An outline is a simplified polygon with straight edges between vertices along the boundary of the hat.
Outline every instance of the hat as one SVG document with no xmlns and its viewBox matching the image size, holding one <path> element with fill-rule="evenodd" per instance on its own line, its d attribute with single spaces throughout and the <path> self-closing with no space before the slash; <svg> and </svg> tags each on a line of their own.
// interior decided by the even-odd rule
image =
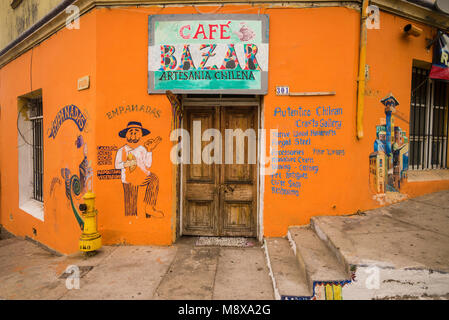
<svg viewBox="0 0 449 320">
<path fill-rule="evenodd" d="M 119 132 L 119 136 L 123 138 L 125 138 L 128 130 L 132 128 L 137 128 L 142 130 L 142 136 L 145 136 L 149 134 L 150 132 L 150 131 L 144 128 L 142 128 L 142 124 L 140 122 L 132 121 L 128 123 L 127 128 L 124 129 Z"/>
</svg>

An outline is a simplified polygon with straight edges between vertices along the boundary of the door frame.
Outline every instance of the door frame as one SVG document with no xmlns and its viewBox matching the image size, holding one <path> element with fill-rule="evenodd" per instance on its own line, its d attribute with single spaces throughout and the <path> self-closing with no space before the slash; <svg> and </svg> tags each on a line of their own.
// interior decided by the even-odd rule
<svg viewBox="0 0 449 320">
<path fill-rule="evenodd" d="M 261 175 L 262 169 L 260 165 L 260 155 L 266 150 L 261 150 L 261 136 L 260 131 L 263 127 L 263 95 L 251 95 L 201 94 L 183 94 L 181 97 L 182 110 L 192 107 L 193 108 L 204 107 L 213 105 L 218 106 L 256 106 L 256 130 L 259 131 L 258 135 L 256 150 L 257 148 L 256 177 L 256 238 L 261 242 L 263 238 L 263 209 L 264 177 Z M 182 164 L 178 164 L 177 167 L 177 199 L 176 212 L 177 216 L 176 221 L 176 238 L 183 236 L 183 210 L 184 186 L 183 182 L 185 173 Z M 181 129 L 185 129 L 183 120 L 180 124 Z"/>
</svg>

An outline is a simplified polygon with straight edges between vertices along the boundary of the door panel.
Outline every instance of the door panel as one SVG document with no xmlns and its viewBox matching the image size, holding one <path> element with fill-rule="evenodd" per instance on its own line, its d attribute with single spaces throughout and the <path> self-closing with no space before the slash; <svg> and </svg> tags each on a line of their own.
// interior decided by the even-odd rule
<svg viewBox="0 0 449 320">
<path fill-rule="evenodd" d="M 223 157 L 222 164 L 205 164 L 201 160 L 201 164 L 184 164 L 183 191 L 184 195 L 183 206 L 183 234 L 188 235 L 221 236 L 256 236 L 256 202 L 257 198 L 256 187 L 256 171 L 257 131 L 255 130 L 257 121 L 257 106 L 222 106 L 218 106 L 186 108 L 184 114 L 184 127 L 190 134 L 191 162 L 193 158 L 193 121 L 201 121 L 201 133 L 210 128 L 218 129 L 222 135 Z M 226 129 L 240 129 L 248 135 L 252 136 L 251 139 L 232 137 L 232 154 L 228 149 L 225 142 Z M 201 141 L 201 151 L 207 145 L 211 143 L 210 141 Z M 225 164 L 227 154 L 231 156 L 232 164 Z M 248 148 L 252 148 L 253 158 L 249 157 Z M 239 153 L 243 164 L 237 164 Z M 247 129 L 255 129 L 246 132 Z M 251 160 L 255 163 L 247 163 Z"/>
<path fill-rule="evenodd" d="M 252 234 L 252 227 L 253 223 L 252 214 L 253 209 L 252 206 L 252 202 L 238 202 L 226 201 L 223 210 L 224 215 L 223 218 L 223 235 L 232 236 L 232 235 L 239 236 L 256 236 Z"/>
<path fill-rule="evenodd" d="M 221 166 L 221 187 L 220 204 L 221 214 L 219 214 L 222 223 L 221 234 L 227 236 L 256 236 L 256 202 L 257 198 L 256 189 L 256 175 L 257 131 L 255 130 L 256 116 L 256 108 L 252 107 L 224 107 L 221 112 L 221 121 L 223 137 L 228 138 L 225 134 L 227 129 L 235 130 L 240 129 L 241 137 L 232 137 L 232 143 L 226 140 L 225 147 L 232 145 L 233 153 L 232 152 L 233 164 L 225 164 Z M 243 160 L 243 164 L 238 164 L 239 159 Z M 224 152 L 230 154 L 229 149 Z M 253 164 L 249 163 L 251 160 Z"/>
<path fill-rule="evenodd" d="M 219 182 L 219 172 L 216 164 L 205 164 L 202 160 L 200 164 L 191 164 L 183 165 L 185 171 L 184 180 L 183 233 L 187 235 L 208 235 L 212 236 L 218 234 L 218 211 L 219 201 L 216 187 Z M 193 135 L 193 121 L 201 121 L 201 135 L 206 130 L 212 128 L 217 128 L 218 124 L 217 110 L 213 107 L 206 107 L 199 109 L 190 109 L 186 111 L 184 126 L 190 134 L 190 161 L 193 162 L 193 158 L 194 138 L 199 139 Z M 201 142 L 201 151 L 208 142 Z"/>
<path fill-rule="evenodd" d="M 192 200 L 188 200 L 186 208 L 190 215 L 187 215 L 186 228 L 193 231 L 204 232 L 207 234 L 210 232 L 213 233 L 214 225 L 214 219 L 210 219 L 214 214 L 213 201 L 208 200 L 204 201 Z"/>
<path fill-rule="evenodd" d="M 197 121 L 201 122 L 201 135 L 205 130 L 216 127 L 215 124 L 216 117 L 215 113 L 215 109 L 209 109 L 202 110 L 192 110 L 188 115 L 188 121 L 189 126 L 187 130 L 190 132 L 191 138 L 190 147 L 191 165 L 188 166 L 189 170 L 187 172 L 187 178 L 189 182 L 199 181 L 204 182 L 215 183 L 215 174 L 214 165 L 209 165 L 202 162 L 202 160 L 200 164 L 194 164 L 193 155 L 194 142 L 193 127 L 193 122 Z M 202 141 L 201 144 L 201 151 L 208 143 Z"/>
</svg>

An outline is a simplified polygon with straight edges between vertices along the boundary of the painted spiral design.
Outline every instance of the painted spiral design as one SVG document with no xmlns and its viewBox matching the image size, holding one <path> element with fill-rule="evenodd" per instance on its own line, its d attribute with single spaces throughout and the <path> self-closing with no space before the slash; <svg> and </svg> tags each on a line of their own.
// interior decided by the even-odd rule
<svg viewBox="0 0 449 320">
<path fill-rule="evenodd" d="M 73 192 L 76 196 L 80 195 L 81 191 L 81 183 L 80 179 L 77 175 L 73 175 L 71 178 L 71 187 Z"/>
</svg>

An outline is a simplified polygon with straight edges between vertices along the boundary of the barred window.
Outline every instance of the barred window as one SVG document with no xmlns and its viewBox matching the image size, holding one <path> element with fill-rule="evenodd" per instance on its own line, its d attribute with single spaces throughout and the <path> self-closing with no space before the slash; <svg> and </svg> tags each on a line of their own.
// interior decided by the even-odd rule
<svg viewBox="0 0 449 320">
<path fill-rule="evenodd" d="M 429 79 L 429 70 L 423 68 L 413 67 L 410 118 L 410 153 L 409 157 L 410 165 L 410 169 L 418 170 L 431 169 L 443 169 L 447 168 L 448 134 L 448 112 L 449 96 L 448 83 Z"/>
<path fill-rule="evenodd" d="M 34 99 L 30 99 L 28 103 L 30 112 L 30 120 L 32 124 L 32 131 L 33 139 L 32 137 L 33 180 L 33 192 L 32 197 L 36 200 L 42 202 L 43 200 L 43 117 L 42 96 Z"/>
</svg>

